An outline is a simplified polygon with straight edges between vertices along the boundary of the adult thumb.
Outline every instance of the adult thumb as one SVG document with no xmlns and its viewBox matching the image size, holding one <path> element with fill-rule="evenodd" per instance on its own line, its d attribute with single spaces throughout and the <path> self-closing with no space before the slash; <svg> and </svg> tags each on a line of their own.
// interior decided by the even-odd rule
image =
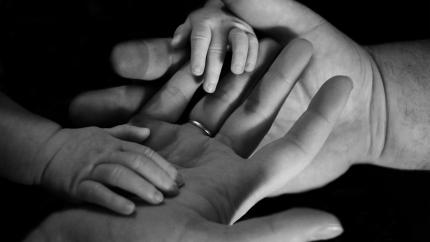
<svg viewBox="0 0 430 242">
<path fill-rule="evenodd" d="M 268 241 L 278 242 L 285 241 L 304 242 L 326 240 L 334 238 L 340 235 L 343 231 L 342 225 L 336 217 L 328 213 L 318 210 L 302 208 L 297 208 L 265 217 L 263 217 L 247 220 L 237 223 L 230 227 L 226 232 L 217 234 L 222 234 L 226 237 L 221 241 L 233 241 L 238 242 L 245 241 L 249 242 Z"/>
</svg>

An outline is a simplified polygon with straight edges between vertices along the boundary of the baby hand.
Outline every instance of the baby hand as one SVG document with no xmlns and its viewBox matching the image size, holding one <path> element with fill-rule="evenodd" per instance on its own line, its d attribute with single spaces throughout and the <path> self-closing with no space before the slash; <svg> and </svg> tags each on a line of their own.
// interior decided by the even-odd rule
<svg viewBox="0 0 430 242">
<path fill-rule="evenodd" d="M 176 169 L 159 155 L 148 147 L 138 144 L 149 136 L 149 129 L 127 125 L 121 125 L 108 129 L 103 129 L 94 127 L 78 129 L 62 129 L 49 140 L 44 152 L 46 156 L 51 157 L 42 175 L 41 183 L 49 188 L 63 193 L 75 199 L 92 203 L 105 207 L 115 212 L 126 215 L 131 214 L 135 209 L 135 204 L 125 197 L 114 192 L 111 188 L 117 188 L 135 195 L 151 204 L 160 204 L 164 198 L 162 193 L 172 195 L 176 195 L 179 191 L 182 181 Z"/>
<path fill-rule="evenodd" d="M 222 67 L 227 47 L 227 43 L 231 46 L 232 52 L 231 71 L 235 74 L 242 74 L 244 71 L 249 72 L 254 70 L 256 64 L 258 53 L 258 41 L 253 30 L 248 24 L 241 20 L 224 12 L 221 8 L 212 6 L 206 6 L 190 14 L 184 24 L 180 25 L 175 32 L 172 42 L 173 47 L 182 46 L 190 37 L 191 47 L 191 72 L 198 77 L 204 73 L 204 88 L 209 94 L 215 91 Z"/>
</svg>

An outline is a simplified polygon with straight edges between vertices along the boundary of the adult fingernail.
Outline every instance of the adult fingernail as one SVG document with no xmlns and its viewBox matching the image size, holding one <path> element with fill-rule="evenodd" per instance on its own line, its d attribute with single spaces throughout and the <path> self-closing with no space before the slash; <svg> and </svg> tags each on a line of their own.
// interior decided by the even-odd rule
<svg viewBox="0 0 430 242">
<path fill-rule="evenodd" d="M 318 230 L 313 234 L 312 239 L 315 240 L 325 240 L 334 238 L 338 236 L 343 233 L 343 229 L 339 225 L 335 224 L 337 225 L 330 225 L 322 228 Z"/>
</svg>

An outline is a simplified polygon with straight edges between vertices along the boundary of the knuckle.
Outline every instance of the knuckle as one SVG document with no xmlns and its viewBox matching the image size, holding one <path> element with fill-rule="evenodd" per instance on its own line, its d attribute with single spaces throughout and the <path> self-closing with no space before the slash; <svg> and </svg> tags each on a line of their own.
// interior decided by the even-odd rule
<svg viewBox="0 0 430 242">
<path fill-rule="evenodd" d="M 171 100 L 172 98 L 175 100 L 179 99 L 184 100 L 186 100 L 187 99 L 185 94 L 182 89 L 177 86 L 172 85 L 168 85 L 164 90 L 164 95 L 167 95 L 166 100 Z"/>
<path fill-rule="evenodd" d="M 319 120 L 325 123 L 329 124 L 333 123 L 332 122 L 328 116 L 323 113 L 319 110 L 314 109 L 310 109 L 309 111 L 308 109 L 309 114 L 314 116 L 315 117 Z"/>
<path fill-rule="evenodd" d="M 151 149 L 151 148 L 144 146 L 142 149 L 143 154 L 146 154 L 144 155 L 152 159 L 154 157 L 155 153 L 156 152 Z"/>
<path fill-rule="evenodd" d="M 219 88 L 220 89 L 216 89 L 218 90 L 211 95 L 215 98 L 215 99 L 220 101 L 222 103 L 230 103 L 235 100 L 236 95 L 231 91 L 223 88 Z"/>
<path fill-rule="evenodd" d="M 206 26 L 202 24 L 195 26 L 191 34 L 191 40 L 209 40 L 210 38 L 210 29 Z"/>
<path fill-rule="evenodd" d="M 247 36 L 245 32 L 243 30 L 236 28 L 235 28 L 231 30 L 229 34 L 232 39 L 235 39 L 246 40 Z"/>
<path fill-rule="evenodd" d="M 265 76 L 264 79 L 271 82 L 291 82 L 289 75 L 281 70 L 279 70 L 275 68 L 274 68 L 268 72 Z"/>
<path fill-rule="evenodd" d="M 225 45 L 219 44 L 214 44 L 210 46 L 208 52 L 212 53 L 213 54 L 223 54 L 225 49 Z"/>
<path fill-rule="evenodd" d="M 309 154 L 305 148 L 307 146 L 305 146 L 300 142 L 299 138 L 296 134 L 292 133 L 289 134 L 282 140 L 290 146 L 294 147 L 296 152 L 301 155 L 304 156 Z"/>
<path fill-rule="evenodd" d="M 110 177 L 108 178 L 113 184 L 118 183 L 120 179 L 123 174 L 123 169 L 119 166 L 114 166 L 110 171 L 108 175 Z"/>
<path fill-rule="evenodd" d="M 266 118 L 270 116 L 269 109 L 263 107 L 261 100 L 257 97 L 251 95 L 246 101 L 244 104 L 244 110 L 247 114 L 260 116 L 262 118 Z"/>
<path fill-rule="evenodd" d="M 191 36 L 191 41 L 209 41 L 210 38 L 208 34 L 203 32 L 193 32 L 193 34 Z"/>
<path fill-rule="evenodd" d="M 131 158 L 130 167 L 131 168 L 134 170 L 139 170 L 141 168 L 142 164 L 142 160 L 140 156 L 138 155 L 134 155 L 132 159 Z"/>
</svg>

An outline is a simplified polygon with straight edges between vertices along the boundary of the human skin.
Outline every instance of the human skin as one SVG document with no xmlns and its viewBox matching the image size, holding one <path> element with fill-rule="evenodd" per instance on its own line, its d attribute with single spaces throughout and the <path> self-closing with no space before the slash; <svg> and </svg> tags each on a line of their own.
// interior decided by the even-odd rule
<svg viewBox="0 0 430 242">
<path fill-rule="evenodd" d="M 261 146 L 279 137 L 288 130 L 309 102 L 311 96 L 324 81 L 324 77 L 342 73 L 351 77 L 354 82 L 353 98 L 348 101 L 345 111 L 339 118 L 336 126 L 325 144 L 319 153 L 306 169 L 273 195 L 302 191 L 320 187 L 339 177 L 354 164 L 365 163 L 400 169 L 428 169 L 429 122 L 427 116 L 430 99 L 429 90 L 427 85 L 430 75 L 428 68 L 430 59 L 429 40 L 411 42 L 397 43 L 363 47 L 355 43 L 317 15 L 303 6 L 291 1 L 272 1 L 288 13 L 290 7 L 297 8 L 291 15 L 294 21 L 276 22 L 270 16 L 276 16 L 275 12 L 254 18 L 254 27 L 263 29 L 282 29 L 299 31 L 306 22 L 311 27 L 311 20 L 324 22 L 321 26 L 299 35 L 313 43 L 313 55 L 312 60 L 284 103 L 270 130 L 260 145 Z M 72 116 L 83 123 L 92 124 L 85 118 L 95 110 L 105 110 L 104 114 L 114 116 L 118 108 L 129 116 L 135 112 L 135 107 L 148 98 L 147 89 L 140 87 L 121 87 L 98 91 L 97 96 L 103 97 L 111 102 L 98 102 L 91 93 L 84 93 L 75 100 L 71 109 Z M 214 94 L 204 97 L 196 106 L 191 114 L 191 118 L 198 120 L 212 131 L 217 132 L 242 95 L 244 78 L 247 74 L 236 76 L 228 75 Z M 243 1 L 229 2 L 246 19 L 246 11 L 250 11 L 249 15 L 260 16 L 254 10 L 260 6 L 258 1 L 254 1 L 255 6 L 249 4 L 239 10 L 238 5 Z M 154 75 L 150 71 L 142 75 L 137 69 L 128 68 L 125 76 L 141 79 Z M 156 56 L 152 61 L 159 63 L 164 59 L 170 59 L 170 55 L 178 57 L 178 52 L 164 51 L 165 55 Z M 113 58 L 114 66 L 127 66 L 130 60 L 126 58 Z M 257 142 L 242 155 L 247 157 L 259 143 Z M 136 48 L 135 43 L 128 43 L 123 49 Z M 278 43 L 287 43 L 290 38 L 278 38 Z M 162 66 L 167 71 L 172 65 Z M 259 51 L 264 60 L 265 52 Z M 291 25 L 300 25 L 295 28 L 287 27 Z M 276 46 L 271 51 L 276 52 Z M 262 20 L 273 21 L 267 23 Z M 276 37 L 276 33 L 270 32 Z M 265 61 L 271 62 L 270 58 Z"/>
<path fill-rule="evenodd" d="M 255 68 L 258 52 L 258 41 L 251 27 L 241 20 L 222 9 L 222 1 L 209 1 L 205 6 L 190 13 L 184 23 L 179 26 L 176 30 L 171 44 L 176 48 L 184 48 L 190 42 L 190 60 L 191 72 L 198 77 L 204 74 L 204 80 L 203 89 L 209 93 L 214 92 L 218 82 L 227 50 L 227 44 L 230 45 L 232 54 L 231 67 L 231 71 L 237 75 L 241 74 L 245 71 L 250 72 Z"/>
<path fill-rule="evenodd" d="M 201 130 L 189 123 L 175 124 L 199 85 L 189 71 L 189 66 L 185 66 L 173 76 L 169 82 L 147 103 L 131 121 L 133 124 L 149 126 L 153 134 L 146 144 L 161 154 L 178 167 L 184 177 L 186 185 L 178 196 L 167 200 L 160 206 L 148 206 L 143 203 L 132 217 L 122 217 L 87 209 L 72 209 L 56 213 L 48 218 L 28 239 L 28 241 L 46 240 L 71 241 L 79 240 L 88 241 L 270 241 L 308 241 L 332 238 L 342 232 L 338 222 L 333 216 L 311 210 L 294 210 L 264 218 L 245 221 L 229 227 L 224 225 L 234 222 L 254 204 L 284 183 L 284 177 L 295 177 L 293 173 L 301 171 L 301 166 L 314 156 L 323 144 L 345 104 L 352 88 L 351 81 L 345 77 L 336 77 L 327 82 L 315 98 L 296 126 L 291 129 L 285 137 L 265 147 L 251 159 L 241 158 L 231 144 L 238 142 L 247 142 L 247 136 L 230 136 L 230 128 L 247 120 L 244 116 L 238 118 L 233 116 L 225 122 L 225 127 L 212 138 L 203 134 Z M 270 71 L 280 71 L 294 79 L 304 67 L 307 61 L 298 66 L 282 60 L 288 57 L 309 60 L 311 49 L 309 43 L 303 40 L 298 40 L 283 50 L 279 60 Z M 253 93 L 250 100 L 262 99 L 271 94 L 271 90 L 282 88 L 285 93 L 277 98 L 280 103 L 287 94 L 289 83 L 285 82 L 280 86 L 280 80 L 269 75 L 261 80 L 268 89 Z M 263 106 L 252 108 L 246 102 L 235 110 L 240 112 L 246 107 L 250 114 L 258 113 Z M 273 165 L 262 165 L 262 158 Z M 290 176 L 278 172 L 290 170 Z M 261 119 L 261 125 L 270 120 Z M 279 179 L 266 179 L 275 177 Z"/>
<path fill-rule="evenodd" d="M 275 38 L 282 46 L 289 42 L 292 37 L 305 39 L 312 43 L 314 49 L 312 60 L 286 101 L 268 134 L 262 142 L 261 146 L 277 138 L 290 127 L 305 108 L 316 91 L 328 78 L 337 75 L 350 76 L 355 85 L 349 101 L 335 128 L 320 152 L 306 169 L 276 194 L 302 191 L 322 186 L 339 177 L 354 164 L 367 163 L 393 168 L 408 169 L 425 169 L 429 155 L 428 149 L 429 139 L 429 122 L 427 116 L 430 97 L 427 85 L 430 79 L 428 67 L 430 60 L 429 41 L 406 42 L 364 47 L 354 42 L 321 17 L 305 6 L 295 1 L 285 0 L 225 0 L 224 2 L 228 8 L 255 28 Z M 201 120 L 205 123 L 206 113 Z"/>
</svg>

